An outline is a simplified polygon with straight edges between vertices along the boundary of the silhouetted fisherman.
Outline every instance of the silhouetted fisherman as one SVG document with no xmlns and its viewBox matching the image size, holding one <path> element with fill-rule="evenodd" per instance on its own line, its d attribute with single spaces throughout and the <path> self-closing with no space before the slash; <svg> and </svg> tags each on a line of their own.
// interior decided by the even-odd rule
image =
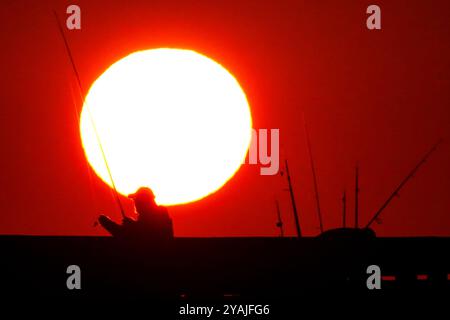
<svg viewBox="0 0 450 320">
<path fill-rule="evenodd" d="M 105 215 L 100 215 L 98 222 L 110 233 L 115 237 L 126 238 L 130 239 L 147 238 L 162 240 L 173 238 L 173 227 L 171 218 L 169 217 L 167 209 L 163 206 L 158 206 L 155 201 L 155 197 L 151 189 L 144 187 L 140 187 L 136 193 L 128 195 L 128 197 L 134 200 L 135 208 L 137 215 L 137 220 L 125 217 L 122 224 L 118 224 Z"/>
</svg>

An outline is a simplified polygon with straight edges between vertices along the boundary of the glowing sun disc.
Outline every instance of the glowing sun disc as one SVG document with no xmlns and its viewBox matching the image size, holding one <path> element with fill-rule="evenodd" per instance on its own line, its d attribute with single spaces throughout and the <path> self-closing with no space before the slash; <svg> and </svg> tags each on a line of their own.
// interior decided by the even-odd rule
<svg viewBox="0 0 450 320">
<path fill-rule="evenodd" d="M 80 130 L 83 147 L 88 161 L 96 173 L 103 181 L 112 186 L 100 148 L 100 143 L 104 150 L 117 190 L 122 194 L 130 194 L 143 185 L 152 188 L 159 204 L 172 205 L 196 201 L 220 189 L 236 172 L 244 161 L 250 143 L 252 122 L 250 110 L 245 94 L 236 79 L 220 64 L 194 51 L 177 49 L 153 49 L 133 53 L 111 65 L 92 85 L 86 97 L 80 120 Z"/>
</svg>

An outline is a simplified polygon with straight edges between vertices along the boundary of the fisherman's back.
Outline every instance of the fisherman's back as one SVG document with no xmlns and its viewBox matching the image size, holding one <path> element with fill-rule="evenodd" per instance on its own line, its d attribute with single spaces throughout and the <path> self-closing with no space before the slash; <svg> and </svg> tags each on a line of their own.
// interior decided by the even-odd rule
<svg viewBox="0 0 450 320">
<path fill-rule="evenodd" d="M 151 212 L 141 212 L 138 219 L 133 226 L 135 232 L 144 236 L 161 239 L 173 239 L 173 226 L 172 221 L 165 207 L 158 206 L 152 209 Z"/>
</svg>

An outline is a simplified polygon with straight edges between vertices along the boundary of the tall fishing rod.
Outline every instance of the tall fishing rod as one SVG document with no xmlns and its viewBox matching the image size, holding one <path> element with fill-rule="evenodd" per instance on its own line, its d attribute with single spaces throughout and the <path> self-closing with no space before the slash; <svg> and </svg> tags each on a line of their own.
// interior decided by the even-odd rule
<svg viewBox="0 0 450 320">
<path fill-rule="evenodd" d="M 295 198 L 292 185 L 287 159 L 285 159 L 285 167 L 287 178 L 289 189 L 292 207 L 295 221 L 295 225 L 297 233 L 298 238 L 301 238 L 302 236 L 300 225 L 297 208 L 296 205 Z"/>
<path fill-rule="evenodd" d="M 369 228 L 372 223 L 376 220 L 381 213 L 388 205 L 393 198 L 398 195 L 399 192 L 402 188 L 414 175 L 418 170 L 426 161 L 433 152 L 435 151 L 442 141 L 442 139 L 440 139 L 424 156 L 419 162 L 411 171 L 402 181 L 381 207 L 374 215 L 371 220 L 367 223 L 366 228 Z"/>
<path fill-rule="evenodd" d="M 310 160 L 310 164 L 312 172 L 314 188 L 316 202 L 316 206 L 319 222 L 320 231 L 322 234 L 324 230 L 323 225 L 322 215 L 321 211 L 319 193 L 317 179 L 315 167 L 312 152 L 310 139 L 306 121 L 305 117 L 303 114 L 304 129 L 305 133 L 305 137 L 309 155 Z"/>
<path fill-rule="evenodd" d="M 125 220 L 126 216 L 114 181 L 104 150 L 104 149 L 91 112 L 89 107 L 86 104 L 86 109 L 92 126 L 104 161 L 114 192 L 115 198 L 120 210 L 121 215 Z M 56 11 L 53 11 L 56 19 L 57 25 L 64 42 L 66 50 L 68 54 L 73 70 L 75 74 L 80 91 L 82 96 L 83 104 L 84 106 L 84 100 L 83 95 L 84 91 L 81 82 L 69 45 L 66 38 L 62 27 L 57 15 Z"/>
</svg>

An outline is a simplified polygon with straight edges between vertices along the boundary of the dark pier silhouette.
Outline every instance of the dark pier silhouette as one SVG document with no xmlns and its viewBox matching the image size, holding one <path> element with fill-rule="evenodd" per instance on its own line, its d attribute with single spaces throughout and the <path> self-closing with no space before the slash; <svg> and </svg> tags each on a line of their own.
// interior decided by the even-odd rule
<svg viewBox="0 0 450 320">
<path fill-rule="evenodd" d="M 4 276 L 1 289 L 11 297 L 18 296 L 42 297 L 47 296 L 91 299 L 114 297 L 155 297 L 159 299 L 177 299 L 181 297 L 218 298 L 226 296 L 234 296 L 244 298 L 271 299 L 290 298 L 317 292 L 352 292 L 369 293 L 366 284 L 368 276 L 366 270 L 369 265 L 377 264 L 386 280 L 382 282 L 382 292 L 390 292 L 422 290 L 450 290 L 450 260 L 448 254 L 450 238 L 337 238 L 176 238 L 170 241 L 151 244 L 125 242 L 111 237 L 0 236 L 0 249 L 2 253 L 0 271 Z M 81 269 L 82 290 L 67 290 L 66 283 L 68 276 L 66 270 L 69 265 L 78 265 Z"/>
</svg>

